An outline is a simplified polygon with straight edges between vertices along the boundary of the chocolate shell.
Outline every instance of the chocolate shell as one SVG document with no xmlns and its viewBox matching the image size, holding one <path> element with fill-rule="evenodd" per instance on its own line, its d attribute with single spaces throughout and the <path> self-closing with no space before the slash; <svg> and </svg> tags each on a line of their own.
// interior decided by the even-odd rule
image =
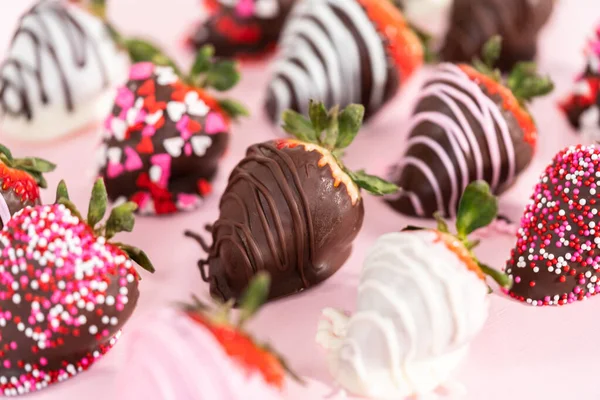
<svg viewBox="0 0 600 400">
<path fill-rule="evenodd" d="M 441 51 L 442 60 L 454 62 L 470 62 L 480 54 L 485 43 L 493 36 L 500 35 L 503 39 L 503 48 L 498 67 L 506 72 L 512 69 L 517 62 L 533 60 L 536 56 L 538 35 L 540 31 L 549 19 L 552 13 L 554 5 L 554 0 L 455 0 L 451 14 L 448 32 Z"/>
<path fill-rule="evenodd" d="M 228 145 L 229 139 L 229 126 L 227 118 L 219 108 L 217 102 L 200 89 L 194 89 L 181 82 L 171 67 L 158 67 L 146 62 L 132 66 L 130 81 L 119 90 L 113 111 L 106 121 L 106 135 L 100 150 L 100 175 L 104 178 L 109 198 L 112 202 L 133 201 L 137 203 L 141 212 L 148 214 L 165 214 L 196 208 L 211 190 L 210 182 L 216 173 L 218 164 Z"/>
<path fill-rule="evenodd" d="M 278 123 L 282 112 L 287 108 L 307 115 L 309 100 L 323 101 L 328 108 L 336 104 L 343 107 L 351 103 L 365 105 L 365 118 L 372 116 L 397 93 L 401 81 L 408 79 L 408 75 L 401 76 L 400 68 L 389 48 L 390 43 L 380 31 L 376 22 L 372 21 L 368 11 L 360 0 L 305 0 L 296 5 L 282 35 L 278 57 L 274 65 L 265 103 L 265 112 L 274 123 Z M 394 15 L 389 19 L 404 22 L 398 10 L 390 7 Z M 390 27 L 390 32 L 402 32 L 402 27 Z M 410 64 L 414 62 L 407 54 L 406 61 Z"/>
<path fill-rule="evenodd" d="M 492 94 L 483 86 L 472 81 L 460 67 L 452 64 L 441 64 L 423 88 L 413 115 L 408 125 L 409 137 L 405 153 L 399 164 L 394 167 L 392 181 L 402 188 L 399 193 L 388 198 L 388 203 L 404 215 L 429 218 L 437 211 L 447 217 L 455 216 L 461 195 L 469 183 L 475 180 L 486 180 L 494 194 L 500 194 L 512 184 L 519 173 L 530 163 L 533 153 L 532 144 L 526 141 L 524 133 L 514 115 L 503 106 L 501 97 L 497 94 Z"/>
<path fill-rule="evenodd" d="M 331 165 L 319 150 L 304 144 L 289 144 L 283 141 L 272 141 L 251 146 L 247 151 L 246 156 L 231 173 L 228 185 L 220 203 L 220 216 L 212 227 L 213 242 L 207 260 L 200 262 L 203 278 L 210 283 L 211 295 L 220 300 L 237 299 L 248 284 L 253 275 L 260 271 L 267 271 L 271 276 L 272 282 L 269 298 L 273 299 L 292 294 L 314 286 L 330 277 L 344 264 L 352 251 L 352 243 L 362 226 L 364 215 L 363 203 L 355 187 L 349 188 L 344 181 L 338 181 L 339 167 Z"/>
<path fill-rule="evenodd" d="M 579 146 L 570 147 L 558 153 L 542 175 L 526 208 L 517 237 L 517 243 L 506 266 L 506 271 L 513 279 L 514 283 L 509 293 L 513 298 L 536 306 L 547 305 L 562 305 L 585 299 L 600 292 L 599 272 L 600 262 L 600 231 L 598 227 L 598 206 L 600 202 L 600 191 L 596 191 L 600 171 L 600 149 L 595 146 Z"/>
<path fill-rule="evenodd" d="M 198 49 L 205 45 L 214 45 L 216 56 L 229 58 L 243 56 L 255 56 L 260 55 L 274 48 L 278 40 L 285 21 L 292 7 L 296 0 L 205 0 L 205 4 L 211 11 L 211 16 L 202 24 L 196 30 L 189 40 L 190 44 Z"/>
</svg>

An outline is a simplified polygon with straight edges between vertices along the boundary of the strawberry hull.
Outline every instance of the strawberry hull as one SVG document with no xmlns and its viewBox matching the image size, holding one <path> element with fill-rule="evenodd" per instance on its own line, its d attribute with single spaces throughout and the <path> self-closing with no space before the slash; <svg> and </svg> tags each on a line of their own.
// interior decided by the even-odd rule
<svg viewBox="0 0 600 400">
<path fill-rule="evenodd" d="M 122 327 L 134 311 L 139 296 L 137 275 L 132 262 L 121 250 L 105 241 L 103 237 L 95 237 L 90 228 L 75 217 L 63 206 L 52 205 L 28 208 L 16 214 L 0 233 L 0 268 L 4 271 L 0 291 L 0 328 L 2 367 L 0 374 L 0 387 L 3 394 L 13 396 L 43 389 L 47 386 L 68 379 L 89 368 L 116 343 Z"/>
<path fill-rule="evenodd" d="M 273 299 L 289 295 L 311 287 L 327 279 L 339 269 L 350 255 L 353 241 L 361 228 L 364 216 L 364 207 L 357 188 L 338 167 L 329 156 L 319 151 L 319 147 L 292 141 L 274 141 L 250 146 L 246 156 L 233 171 L 229 179 L 229 184 L 220 202 L 220 217 L 212 227 L 213 243 L 207 260 L 202 262 L 203 278 L 210 283 L 212 296 L 222 300 L 237 299 L 254 274 L 265 269 L 271 276 L 272 282 L 269 298 Z"/>
</svg>

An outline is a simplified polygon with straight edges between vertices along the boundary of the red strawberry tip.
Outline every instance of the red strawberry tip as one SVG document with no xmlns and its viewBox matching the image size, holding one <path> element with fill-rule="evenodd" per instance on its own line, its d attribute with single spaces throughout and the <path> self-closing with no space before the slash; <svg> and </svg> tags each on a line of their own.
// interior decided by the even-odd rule
<svg viewBox="0 0 600 400">
<path fill-rule="evenodd" d="M 35 157 L 18 158 L 14 158 L 10 150 L 4 145 L 0 144 L 0 161 L 9 168 L 19 170 L 25 172 L 32 177 L 40 188 L 47 188 L 47 183 L 43 175 L 44 173 L 48 173 L 54 171 L 56 167 L 56 165 L 44 159 Z"/>
</svg>

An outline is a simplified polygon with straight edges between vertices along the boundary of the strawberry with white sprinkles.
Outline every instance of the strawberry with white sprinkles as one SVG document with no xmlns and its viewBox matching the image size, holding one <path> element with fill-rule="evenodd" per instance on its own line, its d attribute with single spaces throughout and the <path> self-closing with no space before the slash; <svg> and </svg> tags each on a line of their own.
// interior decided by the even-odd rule
<svg viewBox="0 0 600 400">
<path fill-rule="evenodd" d="M 522 219 L 516 246 L 507 265 L 506 271 L 514 280 L 514 284 L 509 293 L 515 299 L 535 306 L 550 305 L 563 305 L 586 299 L 600 292 L 599 272 L 600 264 L 600 231 L 597 226 L 598 222 L 598 207 L 600 203 L 600 148 L 596 146 L 588 146 L 578 145 L 569 147 L 559 152 L 540 178 Z"/>
<path fill-rule="evenodd" d="M 99 179 L 94 186 L 86 222 L 68 199 L 66 187 L 62 181 L 58 187 L 56 204 L 26 208 L 15 214 L 0 232 L 0 392 L 5 396 L 15 396 L 42 389 L 54 383 L 66 380 L 89 368 L 115 344 L 121 333 L 121 328 L 131 315 L 138 300 L 138 277 L 133 260 L 152 273 L 153 267 L 144 252 L 129 245 L 108 242 L 117 232 L 133 230 L 135 204 L 127 203 L 113 209 L 105 223 L 101 223 L 106 212 L 107 196 L 103 181 Z"/>
</svg>

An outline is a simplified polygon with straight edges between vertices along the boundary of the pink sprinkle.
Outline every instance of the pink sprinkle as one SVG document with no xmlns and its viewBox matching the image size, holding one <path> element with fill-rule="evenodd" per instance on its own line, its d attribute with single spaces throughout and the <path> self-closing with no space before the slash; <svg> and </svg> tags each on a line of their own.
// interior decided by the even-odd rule
<svg viewBox="0 0 600 400">
<path fill-rule="evenodd" d="M 149 78 L 152 74 L 154 70 L 154 65 L 150 62 L 142 62 L 133 65 L 130 70 L 130 74 L 129 78 L 133 80 L 141 80 Z"/>
</svg>

